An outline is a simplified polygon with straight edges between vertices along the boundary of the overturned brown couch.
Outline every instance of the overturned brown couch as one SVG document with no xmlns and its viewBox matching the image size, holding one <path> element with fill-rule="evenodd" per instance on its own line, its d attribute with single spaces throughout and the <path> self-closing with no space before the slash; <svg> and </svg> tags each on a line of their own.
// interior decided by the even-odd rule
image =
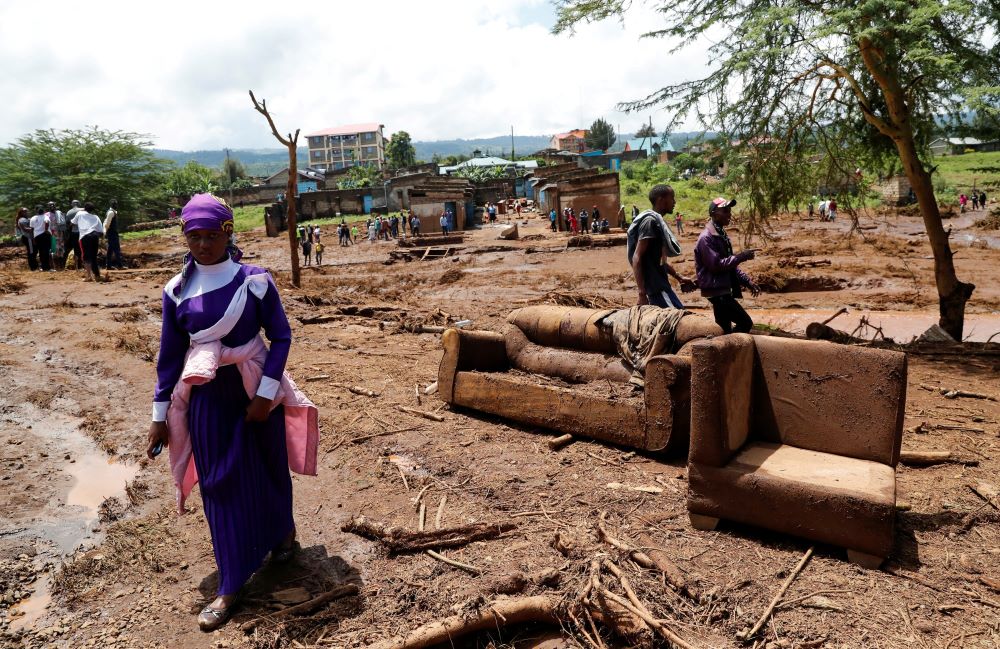
<svg viewBox="0 0 1000 649">
<path fill-rule="evenodd" d="M 828 343 L 736 334 L 692 344 L 692 416 L 689 458 L 689 514 L 696 529 L 713 529 L 720 519 L 738 521 L 847 548 L 850 561 L 875 568 L 893 549 L 895 520 L 895 468 L 899 458 L 905 402 L 907 363 L 904 353 Z"/>
<path fill-rule="evenodd" d="M 650 451 L 665 451 L 687 448 L 690 414 L 690 341 L 721 333 L 715 323 L 694 314 L 680 319 L 673 341 L 679 353 L 655 355 L 645 366 L 645 390 L 634 393 L 628 385 L 631 373 L 616 354 L 616 346 L 609 330 L 597 322 L 614 311 L 545 305 L 521 308 L 509 314 L 507 326 L 500 332 L 449 329 L 443 333 L 444 354 L 439 369 L 439 395 L 450 404 L 501 416 L 521 423 Z"/>
</svg>

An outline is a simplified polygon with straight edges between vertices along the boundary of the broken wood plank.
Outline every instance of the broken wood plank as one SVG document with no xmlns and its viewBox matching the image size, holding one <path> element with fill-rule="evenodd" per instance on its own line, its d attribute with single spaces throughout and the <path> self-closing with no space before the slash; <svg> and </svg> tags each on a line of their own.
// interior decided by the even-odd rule
<svg viewBox="0 0 1000 649">
<path fill-rule="evenodd" d="M 438 422 L 445 422 L 445 417 L 436 413 L 419 410 L 415 408 L 400 405 L 398 408 L 400 411 L 426 418 L 427 419 Z"/>
<path fill-rule="evenodd" d="M 477 523 L 431 531 L 413 532 L 402 528 L 371 520 L 363 516 L 356 516 L 343 525 L 341 530 L 383 543 L 393 552 L 409 552 L 448 547 L 459 547 L 478 540 L 487 540 L 499 538 L 502 534 L 517 528 L 516 524 L 509 522 L 487 523 Z"/>
<path fill-rule="evenodd" d="M 315 324 L 339 321 L 342 317 L 340 315 L 336 315 L 324 314 L 325 315 L 309 316 L 302 316 L 298 317 L 299 322 L 304 325 L 309 324 Z"/>
</svg>

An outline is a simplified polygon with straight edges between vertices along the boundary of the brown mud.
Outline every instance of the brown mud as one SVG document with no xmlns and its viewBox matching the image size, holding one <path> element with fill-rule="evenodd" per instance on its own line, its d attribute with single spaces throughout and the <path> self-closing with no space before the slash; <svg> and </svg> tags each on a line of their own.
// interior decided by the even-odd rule
<svg viewBox="0 0 1000 649">
<path fill-rule="evenodd" d="M 293 478 L 301 553 L 285 571 L 268 566 L 250 584 L 236 620 L 212 635 L 198 632 L 194 615 L 214 595 L 215 567 L 197 489 L 188 515 L 176 518 L 166 462 L 144 460 L 162 286 L 179 257 L 180 241 L 164 237 L 126 242 L 126 257 L 154 271 L 112 275 L 110 283 L 83 283 L 75 273 L 27 273 L 13 248 L 0 249 L 0 374 L 6 386 L 0 404 L 0 647 L 280 647 L 291 646 L 358 647 L 493 600 L 515 573 L 528 576 L 554 571 L 557 579 L 522 584 L 523 595 L 578 593 L 593 557 L 607 556 L 623 567 L 641 599 L 687 641 L 699 647 L 742 647 L 736 635 L 752 626 L 810 544 L 800 539 L 725 522 L 716 532 L 697 532 L 687 523 L 684 458 L 662 458 L 582 440 L 552 452 L 546 443 L 552 436 L 469 411 L 452 412 L 434 395 L 421 390 L 436 380 L 441 336 L 413 330 L 468 319 L 475 328 L 499 329 L 511 309 L 542 302 L 597 306 L 634 304 L 634 287 L 621 246 L 565 249 L 566 238 L 532 215 L 518 226 L 523 241 L 497 242 L 503 224 L 468 233 L 457 255 L 432 261 L 387 262 L 394 242 L 337 247 L 329 230 L 325 266 L 304 268 L 301 290 L 288 285 L 287 241 L 252 232 L 240 237 L 248 261 L 274 270 L 296 335 L 288 368 L 321 409 L 320 476 Z M 903 449 L 952 450 L 979 463 L 899 468 L 897 542 L 889 563 L 877 572 L 847 564 L 842 549 L 822 546 L 791 586 L 758 647 L 994 647 L 1000 645 L 1000 513 L 968 488 L 981 480 L 999 482 L 1000 401 L 946 398 L 930 387 L 956 388 L 1000 397 L 1000 357 L 911 356 Z M 848 307 L 831 325 L 851 333 L 862 317 L 902 343 L 935 321 L 932 262 L 919 219 L 889 214 L 863 223 L 872 228 L 847 235 L 851 224 L 779 219 L 770 242 L 746 268 L 752 275 L 782 274 L 806 287 L 833 280 L 838 290 L 767 293 L 743 301 L 755 321 L 797 331 Z M 511 520 L 518 526 L 499 540 L 481 540 L 443 554 L 481 570 L 479 577 L 423 554 L 389 554 L 376 543 L 340 531 L 355 513 L 415 530 L 420 492 L 432 521 L 444 496 L 443 525 Z M 978 286 L 969 307 L 966 334 L 980 342 L 1000 330 L 999 233 L 974 229 L 975 214 L 951 220 L 959 277 Z M 607 511 L 607 526 L 619 539 L 652 541 L 710 601 L 699 605 L 680 595 L 599 538 L 594 524 Z M 265 617 L 347 581 L 360 583 L 360 595 L 336 601 L 306 617 L 270 624 Z M 480 635 L 472 645 L 525 643 L 543 631 L 520 627 Z M 692 248 L 699 228 L 691 223 L 682 237 L 681 274 L 693 275 Z M 441 423 L 398 410 L 401 405 L 441 414 Z M 706 300 L 691 294 L 683 296 L 694 311 L 708 314 Z M 822 260 L 830 265 L 799 268 L 786 260 Z M 264 620 L 248 636 L 239 626 L 262 616 Z M 358 386 L 379 395 L 357 394 L 342 386 Z M 606 636 L 609 647 L 629 644 Z"/>
</svg>

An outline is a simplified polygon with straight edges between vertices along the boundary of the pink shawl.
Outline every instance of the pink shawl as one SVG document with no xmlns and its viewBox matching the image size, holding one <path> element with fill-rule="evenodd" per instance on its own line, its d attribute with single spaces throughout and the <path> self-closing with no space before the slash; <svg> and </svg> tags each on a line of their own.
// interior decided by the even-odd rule
<svg viewBox="0 0 1000 649">
<path fill-rule="evenodd" d="M 255 396 L 262 377 L 267 349 L 260 335 L 247 343 L 234 348 L 223 346 L 220 341 L 193 343 L 187 353 L 183 372 L 172 394 L 167 416 L 169 435 L 169 456 L 171 472 L 175 482 L 178 512 L 183 514 L 185 500 L 198 480 L 188 426 L 188 406 L 192 386 L 207 383 L 213 379 L 219 366 L 237 364 L 248 396 Z M 289 467 L 294 472 L 305 475 L 317 475 L 318 409 L 296 386 L 287 373 L 283 373 L 277 394 L 272 402 L 272 409 L 280 405 L 284 405 L 287 450 Z"/>
</svg>

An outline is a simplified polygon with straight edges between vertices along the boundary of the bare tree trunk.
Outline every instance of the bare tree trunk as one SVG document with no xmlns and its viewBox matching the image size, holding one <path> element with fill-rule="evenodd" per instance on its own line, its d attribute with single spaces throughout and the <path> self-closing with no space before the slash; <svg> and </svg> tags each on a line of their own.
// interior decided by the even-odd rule
<svg viewBox="0 0 1000 649">
<path fill-rule="evenodd" d="M 299 134 L 299 128 L 294 134 L 289 133 L 287 137 L 281 137 L 266 106 L 266 100 L 257 101 L 251 89 L 249 94 L 255 109 L 265 117 L 275 138 L 281 143 L 287 147 L 289 156 L 288 179 L 286 186 L 286 220 L 288 229 L 292 275 L 292 283 L 297 289 L 300 285 L 301 279 L 298 252 L 298 245 L 296 233 L 297 222 L 296 218 L 297 160 L 297 141 Z"/>
</svg>

